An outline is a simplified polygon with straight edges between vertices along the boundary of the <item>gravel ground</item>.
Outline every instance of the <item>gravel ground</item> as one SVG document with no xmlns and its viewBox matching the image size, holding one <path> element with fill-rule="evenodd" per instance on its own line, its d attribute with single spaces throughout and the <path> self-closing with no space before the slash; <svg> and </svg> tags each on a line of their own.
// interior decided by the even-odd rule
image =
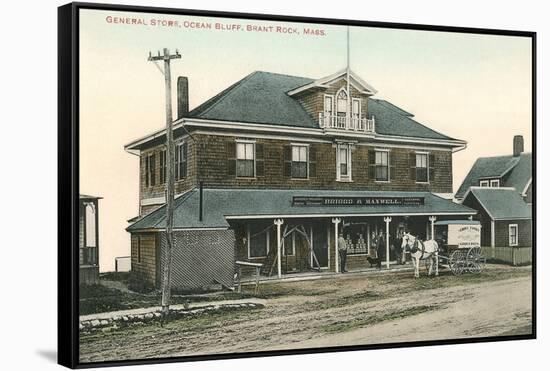
<svg viewBox="0 0 550 371">
<path fill-rule="evenodd" d="M 414 279 L 411 272 L 361 276 L 356 275 L 302 282 L 266 283 L 261 286 L 261 297 L 265 299 L 266 307 L 262 309 L 212 314 L 168 322 L 162 326 L 155 324 L 125 328 L 81 336 L 80 356 L 82 362 L 240 352 L 398 342 L 522 334 L 529 334 L 531 330 L 531 267 L 509 267 L 492 265 L 481 274 L 455 277 L 445 272 L 439 277 Z"/>
</svg>

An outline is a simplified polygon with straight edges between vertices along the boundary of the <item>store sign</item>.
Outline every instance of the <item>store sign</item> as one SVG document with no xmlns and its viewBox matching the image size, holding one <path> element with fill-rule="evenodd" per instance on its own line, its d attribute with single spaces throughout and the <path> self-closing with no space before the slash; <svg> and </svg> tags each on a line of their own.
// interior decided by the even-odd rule
<svg viewBox="0 0 550 371">
<path fill-rule="evenodd" d="M 458 224 L 454 225 L 448 225 L 448 245 L 456 245 L 461 248 L 476 247 L 480 246 L 481 232 L 481 225 L 463 225 Z"/>
<path fill-rule="evenodd" d="M 386 196 L 374 197 L 369 196 L 361 197 L 341 197 L 343 196 L 325 197 L 293 196 L 293 206 L 420 206 L 424 205 L 424 197 L 390 197 Z"/>
</svg>

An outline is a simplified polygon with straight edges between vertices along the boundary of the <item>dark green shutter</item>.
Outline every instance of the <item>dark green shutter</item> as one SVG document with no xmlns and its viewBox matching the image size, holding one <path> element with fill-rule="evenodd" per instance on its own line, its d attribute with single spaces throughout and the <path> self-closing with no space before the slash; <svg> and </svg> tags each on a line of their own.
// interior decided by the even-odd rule
<svg viewBox="0 0 550 371">
<path fill-rule="evenodd" d="M 429 182 L 434 181 L 435 177 L 435 155 L 431 154 L 429 156 L 429 165 L 428 163 L 429 169 Z"/>
<path fill-rule="evenodd" d="M 291 169 L 292 149 L 290 145 L 285 145 L 283 149 L 283 160 L 284 176 L 287 177 L 291 177 Z"/>
<path fill-rule="evenodd" d="M 368 176 L 369 178 L 374 180 L 375 178 L 375 151 L 373 150 L 369 150 L 368 153 Z"/>
<path fill-rule="evenodd" d="M 259 143 L 256 143 L 255 148 L 256 146 L 256 176 L 263 176 L 265 175 L 264 164 L 264 148 L 263 144 Z"/>
<path fill-rule="evenodd" d="M 396 170 L 397 154 L 394 152 L 391 151 L 389 152 L 388 153 L 390 165 L 389 167 L 390 175 L 390 181 L 396 179 Z"/>
<path fill-rule="evenodd" d="M 227 172 L 228 176 L 236 177 L 236 143 L 233 141 L 229 141 L 231 142 L 227 142 L 226 152 L 227 158 Z"/>
<path fill-rule="evenodd" d="M 409 155 L 410 176 L 410 180 L 416 181 L 416 154 L 415 152 L 411 152 Z"/>
<path fill-rule="evenodd" d="M 313 146 L 315 145 L 311 145 L 310 144 L 308 158 L 309 156 L 309 165 L 308 163 L 309 169 L 309 177 L 316 177 L 316 168 L 317 162 L 316 147 Z"/>
<path fill-rule="evenodd" d="M 145 178 L 144 181 L 146 187 L 148 186 L 147 171 L 147 164 L 146 157 L 142 154 L 140 157 L 140 182 L 143 178 L 144 177 Z"/>
<path fill-rule="evenodd" d="M 186 177 L 187 175 L 187 171 L 188 163 L 187 158 L 188 160 L 188 146 L 187 142 L 185 142 L 181 145 L 183 146 L 182 151 L 183 158 L 179 161 L 183 161 L 183 165 L 179 165 L 182 166 L 182 177 Z"/>
<path fill-rule="evenodd" d="M 154 153 L 150 156 L 151 175 L 151 186 L 155 186 L 156 182 L 156 157 Z"/>
</svg>

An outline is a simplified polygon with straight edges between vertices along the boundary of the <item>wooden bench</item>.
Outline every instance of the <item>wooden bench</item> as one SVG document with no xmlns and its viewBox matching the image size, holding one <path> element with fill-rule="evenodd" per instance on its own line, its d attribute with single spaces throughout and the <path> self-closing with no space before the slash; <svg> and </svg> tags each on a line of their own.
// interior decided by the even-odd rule
<svg viewBox="0 0 550 371">
<path fill-rule="evenodd" d="M 243 266 L 248 267 L 255 267 L 256 274 L 255 275 L 256 280 L 255 281 L 255 285 L 254 294 L 258 294 L 259 292 L 259 284 L 260 272 L 263 265 L 264 264 L 244 261 L 236 261 L 236 264 L 238 268 L 238 288 L 237 292 L 241 293 L 241 288 L 242 268 Z"/>
</svg>

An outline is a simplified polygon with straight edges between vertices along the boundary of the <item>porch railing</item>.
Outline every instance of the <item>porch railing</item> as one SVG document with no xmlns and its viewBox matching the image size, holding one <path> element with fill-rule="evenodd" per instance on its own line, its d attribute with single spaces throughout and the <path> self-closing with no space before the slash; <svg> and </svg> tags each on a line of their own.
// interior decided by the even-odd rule
<svg viewBox="0 0 550 371">
<path fill-rule="evenodd" d="M 364 116 L 363 117 L 351 116 L 351 117 L 340 115 L 328 114 L 320 111 L 319 116 L 319 126 L 324 129 L 331 129 L 353 131 L 367 133 L 375 133 L 375 119 L 373 115 L 370 119 Z"/>
</svg>

